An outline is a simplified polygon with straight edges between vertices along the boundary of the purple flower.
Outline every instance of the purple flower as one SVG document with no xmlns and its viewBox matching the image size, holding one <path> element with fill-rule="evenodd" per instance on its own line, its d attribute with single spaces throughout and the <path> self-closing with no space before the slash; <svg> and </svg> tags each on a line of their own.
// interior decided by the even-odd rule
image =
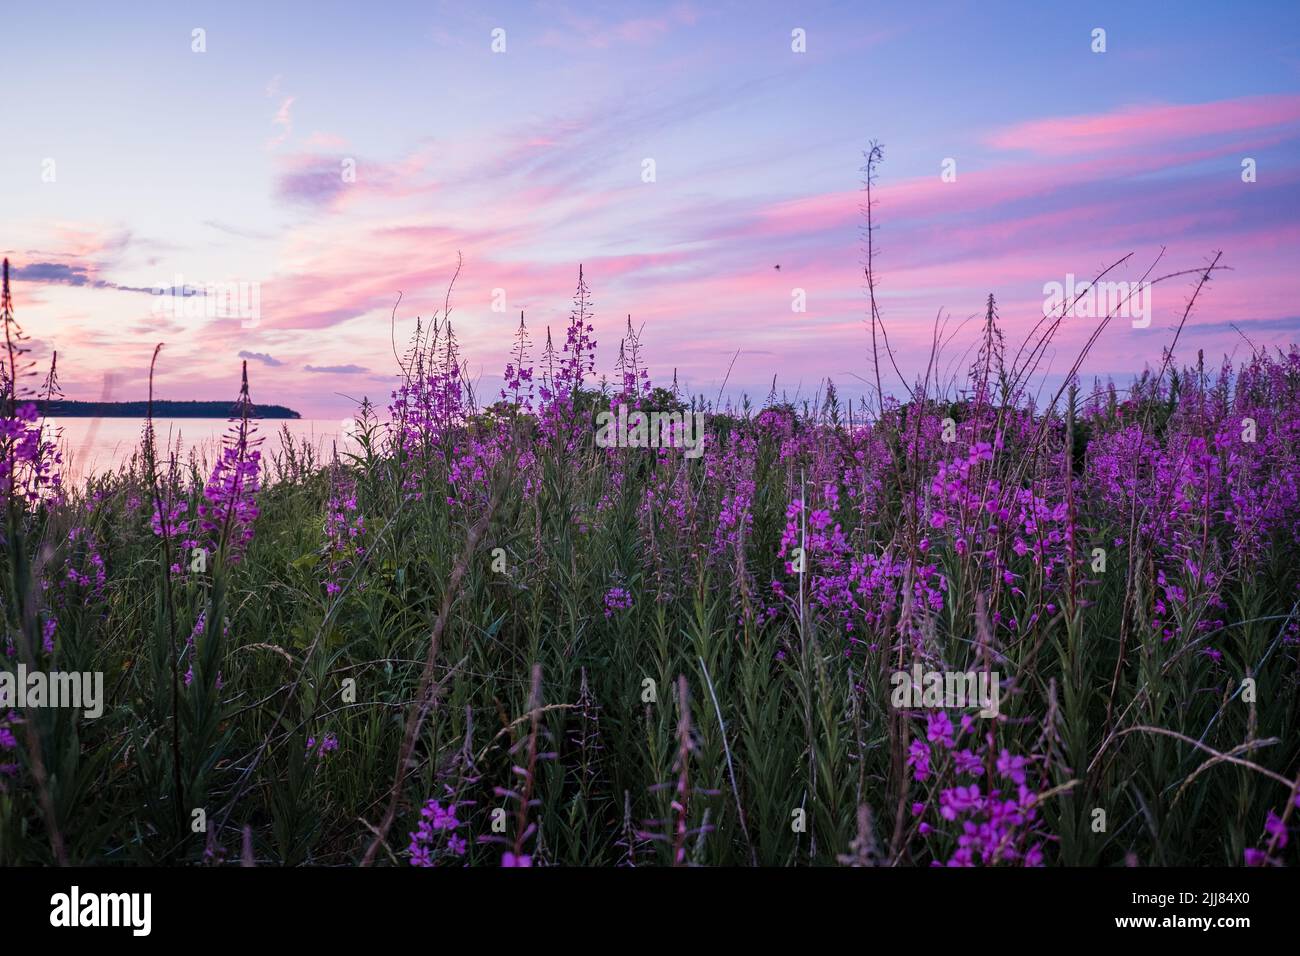
<svg viewBox="0 0 1300 956">
<path fill-rule="evenodd" d="M 331 733 L 326 733 L 322 739 L 318 743 L 315 737 L 309 737 L 306 746 L 306 752 L 310 755 L 315 749 L 318 759 L 323 759 L 325 755 L 338 749 L 339 745 L 337 737 Z"/>
<path fill-rule="evenodd" d="M 604 605 L 604 614 L 607 619 L 612 618 L 616 611 L 632 609 L 633 605 L 632 595 L 623 587 L 612 587 L 605 593 L 603 601 Z"/>
<path fill-rule="evenodd" d="M 928 715 L 926 737 L 930 742 L 940 742 L 947 748 L 951 749 L 954 745 L 954 728 L 950 719 L 945 711 L 938 711 Z"/>
<path fill-rule="evenodd" d="M 909 755 L 907 759 L 907 765 L 914 768 L 914 779 L 919 782 L 925 781 L 930 776 L 930 766 L 931 752 L 929 746 L 922 740 L 913 740 L 909 748 Z"/>
<path fill-rule="evenodd" d="M 336 463 L 331 469 L 331 494 L 326 506 L 324 525 L 324 554 L 325 572 L 324 583 L 327 595 L 333 596 L 341 592 L 344 576 L 367 552 L 363 544 L 366 529 L 365 518 L 359 513 L 355 480 Z"/>
<path fill-rule="evenodd" d="M 956 769 L 959 774 L 975 775 L 982 772 L 983 766 L 979 756 L 968 749 L 954 752 L 954 760 Z"/>
<path fill-rule="evenodd" d="M 1004 748 L 1000 754 L 996 764 L 998 772 L 1003 776 L 1008 778 L 1018 785 L 1024 785 L 1026 780 L 1024 769 L 1027 763 L 1026 759 L 1021 756 L 1013 756 Z"/>
<path fill-rule="evenodd" d="M 417 829 L 409 834 L 410 842 L 408 849 L 411 865 L 419 867 L 433 867 L 440 856 L 447 855 L 458 857 L 465 856 L 468 841 L 457 832 L 462 825 L 456 814 L 457 804 L 448 802 L 445 806 L 437 799 L 431 798 L 421 809 Z"/>
<path fill-rule="evenodd" d="M 1272 837 L 1273 843 L 1279 848 L 1283 848 L 1287 845 L 1288 837 L 1286 828 L 1284 822 L 1274 811 L 1270 809 L 1265 822 L 1265 830 Z"/>
<path fill-rule="evenodd" d="M 940 814 L 945 820 L 954 821 L 958 815 L 977 808 L 981 805 L 981 791 L 977 784 L 972 784 L 967 787 L 959 786 L 940 792 Z"/>
<path fill-rule="evenodd" d="M 249 413 L 252 407 L 248 389 L 247 364 L 245 360 L 238 406 L 241 415 L 231 419 L 231 426 L 224 440 L 221 454 L 204 489 L 203 497 L 198 506 L 199 524 L 202 530 L 215 536 L 218 546 L 227 546 L 229 559 L 235 563 L 253 536 L 253 524 L 259 513 L 255 499 L 260 481 L 260 452 L 256 447 L 262 439 L 253 437 L 257 428 L 249 421 Z"/>
</svg>

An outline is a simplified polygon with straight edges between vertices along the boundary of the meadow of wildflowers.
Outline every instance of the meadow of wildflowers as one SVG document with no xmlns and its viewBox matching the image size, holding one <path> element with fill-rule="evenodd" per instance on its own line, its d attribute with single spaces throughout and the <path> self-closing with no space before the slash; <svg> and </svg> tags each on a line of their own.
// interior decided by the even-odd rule
<svg viewBox="0 0 1300 956">
<path fill-rule="evenodd" d="M 1294 864 L 1300 812 L 1300 574 L 1300 349 L 1261 351 L 1234 365 L 1167 360 L 1130 385 L 1072 381 L 1046 400 L 1029 385 L 1042 342 L 1004 349 L 989 300 L 985 344 L 961 380 L 855 408 L 827 384 L 813 400 L 717 406 L 653 379 L 630 323 L 612 384 L 596 378 L 590 288 L 582 275 L 564 340 L 537 347 L 522 318 L 497 396 L 473 394 L 446 315 L 418 324 L 388 408 L 358 412 L 356 450 L 318 460 L 309 447 L 263 445 L 247 412 L 257 383 L 231 369 L 237 410 L 216 463 L 176 458 L 145 427 L 138 456 L 116 470 L 70 488 L 34 400 L 57 393 L 57 375 L 28 368 L 5 274 L 5 373 L 0 394 L 0 494 L 4 497 L 2 666 L 104 672 L 108 698 L 100 719 L 38 706 L 0 711 L 0 864 L 365 864 L 398 866 L 899 865 L 934 866 Z M 999 709 L 891 706 L 890 675 L 918 664 L 930 672 L 996 671 L 1002 677 Z M 706 413 L 703 456 L 672 447 L 599 447 L 595 417 L 621 409 Z"/>
</svg>

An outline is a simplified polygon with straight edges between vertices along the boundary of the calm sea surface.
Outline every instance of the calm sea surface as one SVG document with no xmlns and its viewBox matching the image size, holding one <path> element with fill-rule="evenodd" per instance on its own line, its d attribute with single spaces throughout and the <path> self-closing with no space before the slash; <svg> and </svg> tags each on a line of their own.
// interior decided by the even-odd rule
<svg viewBox="0 0 1300 956">
<path fill-rule="evenodd" d="M 78 484 L 91 474 L 114 470 L 119 463 L 129 459 L 138 448 L 144 420 L 131 418 L 77 418 L 48 418 L 47 427 L 61 432 L 64 462 L 62 471 L 66 485 Z M 197 450 L 201 459 L 213 462 L 219 450 L 222 437 L 231 425 L 226 419 L 185 418 L 181 419 L 155 419 L 154 424 L 160 455 L 164 444 L 169 448 L 179 447 L 182 460 L 187 460 L 191 449 Z M 296 442 L 307 441 L 322 454 L 328 456 L 336 441 L 340 451 L 355 447 L 345 435 L 342 420 L 266 419 L 257 421 L 257 435 L 265 438 L 261 446 L 264 459 L 280 447 L 282 426 L 286 426 Z"/>
</svg>

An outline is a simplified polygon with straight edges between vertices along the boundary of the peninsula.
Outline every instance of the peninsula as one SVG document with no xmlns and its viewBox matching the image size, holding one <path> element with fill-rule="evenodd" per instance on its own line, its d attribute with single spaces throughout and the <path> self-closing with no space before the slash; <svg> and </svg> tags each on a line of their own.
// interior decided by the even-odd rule
<svg viewBox="0 0 1300 956">
<path fill-rule="evenodd" d="M 147 401 L 108 402 L 64 400 L 36 401 L 38 408 L 45 416 L 59 418 L 88 417 L 145 418 L 149 407 Z M 152 415 L 156 418 L 229 418 L 238 415 L 237 403 L 230 401 L 182 401 L 154 400 Z M 300 413 L 284 406 L 272 404 L 255 404 L 250 411 L 250 417 L 262 419 L 301 419 Z"/>
</svg>

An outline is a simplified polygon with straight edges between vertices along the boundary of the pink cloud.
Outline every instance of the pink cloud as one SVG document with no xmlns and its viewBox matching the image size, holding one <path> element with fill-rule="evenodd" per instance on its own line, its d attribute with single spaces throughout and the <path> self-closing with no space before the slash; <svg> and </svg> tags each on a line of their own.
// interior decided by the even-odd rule
<svg viewBox="0 0 1300 956">
<path fill-rule="evenodd" d="M 347 141 L 344 137 L 334 134 L 315 130 L 304 142 L 304 146 L 309 149 L 326 150 L 334 150 L 341 149 L 347 145 Z"/>
<path fill-rule="evenodd" d="M 990 144 L 1000 149 L 1027 150 L 1043 155 L 1070 155 L 1082 152 L 1128 149 L 1212 135 L 1249 132 L 1295 125 L 1300 119 L 1300 96 L 1278 94 L 1246 97 L 1195 104 L 1130 106 L 1106 113 L 1041 119 L 1020 123 L 998 132 L 989 138 Z"/>
<path fill-rule="evenodd" d="M 275 183 L 275 193 L 279 199 L 301 206 L 319 209 L 334 209 L 368 200 L 396 200 L 434 192 L 440 187 L 426 172 L 428 153 L 418 152 L 393 163 L 386 163 L 353 156 L 305 153 L 282 157 L 278 164 Z"/>
<path fill-rule="evenodd" d="M 272 125 L 280 127 L 280 132 L 268 142 L 268 147 L 273 148 L 281 144 L 291 135 L 293 126 L 292 121 L 291 110 L 295 100 L 295 96 L 288 96 L 283 101 L 271 121 Z"/>
<path fill-rule="evenodd" d="M 606 22 L 594 17 L 581 16 L 566 9 L 557 10 L 556 15 L 564 22 L 564 29 L 549 29 L 544 32 L 539 41 L 542 45 L 563 47 L 571 45 L 575 39 L 594 49 L 604 49 L 617 44 L 650 44 L 671 32 L 676 27 L 693 25 L 699 17 L 690 5 L 678 2 L 659 16 L 633 18 L 612 22 Z"/>
</svg>

